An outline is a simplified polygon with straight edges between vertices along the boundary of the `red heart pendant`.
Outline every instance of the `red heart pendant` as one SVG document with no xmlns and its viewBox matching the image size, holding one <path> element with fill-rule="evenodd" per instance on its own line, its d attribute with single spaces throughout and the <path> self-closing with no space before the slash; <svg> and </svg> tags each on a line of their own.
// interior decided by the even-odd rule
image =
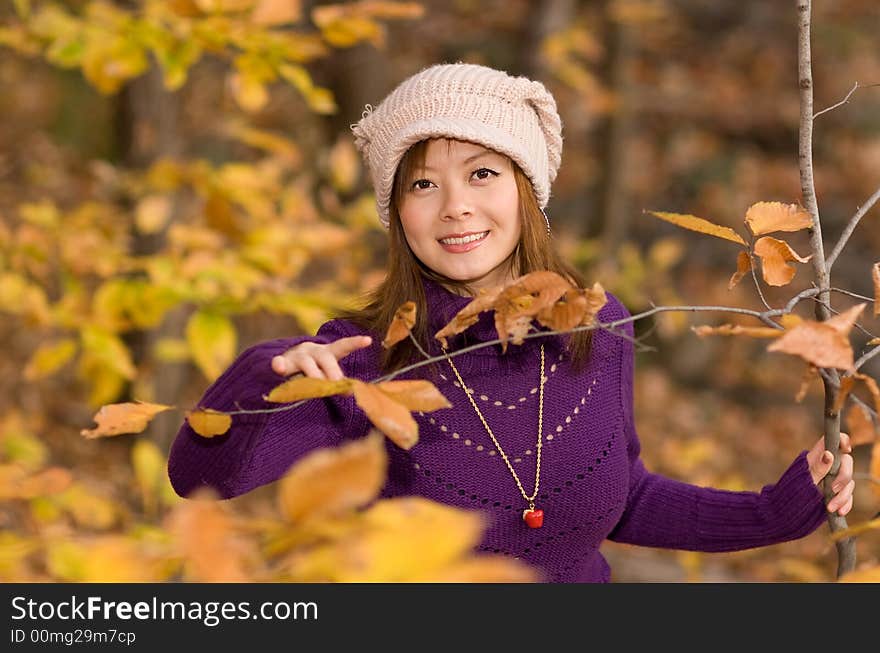
<svg viewBox="0 0 880 653">
<path fill-rule="evenodd" d="M 523 519 L 530 528 L 538 528 L 542 527 L 544 514 L 542 510 L 539 509 L 535 510 L 528 509 L 523 512 Z"/>
</svg>

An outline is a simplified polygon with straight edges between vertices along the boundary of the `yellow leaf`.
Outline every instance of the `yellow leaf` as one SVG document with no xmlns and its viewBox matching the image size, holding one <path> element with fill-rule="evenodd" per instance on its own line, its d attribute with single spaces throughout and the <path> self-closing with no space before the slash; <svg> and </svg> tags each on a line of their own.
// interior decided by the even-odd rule
<svg viewBox="0 0 880 653">
<path fill-rule="evenodd" d="M 38 202 L 21 204 L 18 208 L 19 216 L 26 222 L 41 227 L 51 229 L 59 226 L 61 218 L 60 212 L 54 203 L 48 200 Z"/>
<path fill-rule="evenodd" d="M 36 471 L 43 467 L 48 458 L 49 451 L 46 445 L 33 435 L 23 430 L 15 428 L 4 429 L 0 438 L 0 460 L 18 464 L 23 468 L 30 471 Z"/>
<path fill-rule="evenodd" d="M 185 340 L 174 338 L 161 338 L 156 343 L 154 347 L 154 354 L 159 361 L 166 362 L 181 362 L 191 360 L 191 354 L 189 346 Z"/>
<path fill-rule="evenodd" d="M 737 256 L 737 270 L 731 277 L 728 284 L 728 290 L 730 290 L 738 284 L 741 280 L 751 269 L 751 258 L 748 252 L 744 251 L 740 251 Z"/>
<path fill-rule="evenodd" d="M 245 11 L 253 7 L 257 0 L 195 0 L 195 3 L 200 10 L 206 13 L 228 13 Z"/>
<path fill-rule="evenodd" d="M 339 48 L 345 48 L 353 46 L 363 41 L 368 41 L 378 49 L 383 49 L 385 42 L 385 31 L 383 26 L 370 18 L 363 16 L 350 15 L 332 20 L 327 20 L 322 17 L 327 13 L 320 10 L 332 8 L 333 7 L 316 7 L 312 13 L 313 19 L 320 29 L 324 39 L 333 46 Z"/>
<path fill-rule="evenodd" d="M 323 379 L 301 376 L 297 376 L 273 388 L 264 398 L 267 401 L 281 403 L 293 402 L 305 399 L 317 398 L 350 393 L 352 389 L 352 380 L 348 379 L 335 380 Z"/>
<path fill-rule="evenodd" d="M 663 220 L 684 228 L 731 241 L 746 246 L 746 243 L 740 235 L 732 229 L 718 225 L 699 217 L 693 215 L 663 212 L 647 211 L 651 214 Z"/>
<path fill-rule="evenodd" d="M 191 350 L 193 358 L 198 366 L 207 378 L 212 381 L 218 377 L 232 362 L 235 356 L 237 345 L 237 333 L 231 321 L 225 316 L 205 311 L 197 311 L 189 319 L 186 326 L 186 338 Z"/>
<path fill-rule="evenodd" d="M 17 534 L 9 530 L 0 531 L 0 582 L 20 582 L 27 577 L 24 571 L 26 564 L 27 558 L 41 548 L 36 538 L 28 537 Z"/>
<path fill-rule="evenodd" d="M 131 453 L 132 466 L 137 485 L 145 511 L 149 515 L 155 515 L 158 506 L 160 485 L 166 476 L 166 460 L 155 443 L 145 439 L 139 439 L 132 448 Z"/>
<path fill-rule="evenodd" d="M 199 410 L 191 411 L 186 414 L 186 420 L 194 431 L 201 436 L 209 438 L 226 433 L 231 425 L 232 419 L 230 415 L 210 409 Z"/>
<path fill-rule="evenodd" d="M 792 279 L 796 272 L 794 267 L 788 265 L 786 261 L 797 261 L 804 263 L 810 260 L 813 256 L 801 257 L 785 242 L 765 235 L 755 243 L 754 253 L 762 259 L 762 276 L 769 285 L 778 286 L 787 285 Z"/>
<path fill-rule="evenodd" d="M 78 526 L 86 528 L 106 530 L 112 528 L 124 513 L 120 506 L 110 499 L 99 494 L 95 489 L 89 488 L 79 483 L 74 483 L 63 492 L 53 498 L 56 505 L 63 509 L 71 515 Z"/>
<path fill-rule="evenodd" d="M 151 195 L 142 199 L 138 204 L 136 210 L 136 224 L 139 231 L 144 234 L 153 234 L 157 233 L 163 229 L 170 219 L 173 205 L 171 197 L 167 195 Z"/>
<path fill-rule="evenodd" d="M 59 540 L 51 542 L 47 547 L 47 564 L 50 572 L 62 581 L 75 582 L 109 583 L 132 582 L 143 583 L 163 580 L 163 566 L 157 555 L 150 555 L 138 546 L 137 542 L 122 535 L 103 535 L 95 538 L 74 540 Z"/>
<path fill-rule="evenodd" d="M 330 114 L 335 112 L 337 108 L 331 92 L 327 89 L 315 87 L 309 74 L 301 65 L 285 64 L 279 67 L 279 74 L 302 94 L 310 108 L 314 111 L 321 114 Z"/>
<path fill-rule="evenodd" d="M 99 427 L 91 430 L 81 429 L 81 435 L 90 439 L 129 433 L 138 433 L 143 431 L 155 415 L 162 412 L 174 408 L 171 406 L 142 402 L 135 403 L 128 402 L 124 403 L 104 405 L 93 418 Z"/>
<path fill-rule="evenodd" d="M 375 386 L 395 401 L 405 406 L 408 410 L 429 412 L 444 408 L 449 408 L 453 406 L 432 382 L 424 380 L 402 380 L 400 381 L 390 381 L 377 384 Z"/>
<path fill-rule="evenodd" d="M 410 413 L 404 405 L 396 401 L 372 384 L 362 382 L 351 378 L 356 404 L 362 409 L 372 423 L 400 447 L 407 450 L 416 444 L 418 440 L 418 426 Z"/>
<path fill-rule="evenodd" d="M 112 370 L 126 379 L 133 379 L 137 374 L 128 349 L 119 337 L 104 330 L 95 327 L 85 326 L 81 333 L 83 350 L 92 356 L 96 362 Z"/>
<path fill-rule="evenodd" d="M 362 529 L 355 536 L 307 551 L 295 553 L 290 559 L 291 571 L 296 580 L 310 582 L 406 582 L 431 578 L 436 573 L 448 574 L 448 569 L 464 558 L 478 542 L 486 525 L 484 516 L 479 510 L 467 511 L 433 502 L 420 497 L 402 497 L 380 501 L 364 512 Z"/>
<path fill-rule="evenodd" d="M 384 439 L 378 432 L 372 431 L 367 437 L 335 447 L 315 450 L 306 455 L 289 470 L 280 482 L 278 496 L 280 512 L 289 523 L 338 516 L 366 505 L 377 497 L 386 480 L 387 460 Z"/>
<path fill-rule="evenodd" d="M 387 349 L 404 339 L 408 338 L 416 320 L 416 305 L 414 301 L 407 301 L 397 309 L 383 341 L 382 346 Z"/>
<path fill-rule="evenodd" d="M 232 73 L 230 80 L 230 87 L 235 98 L 241 108 L 249 112 L 255 112 L 259 110 L 267 104 L 269 98 L 269 94 L 264 83 L 256 77 L 245 75 L 240 72 Z"/>
<path fill-rule="evenodd" d="M 73 357 L 77 349 L 77 342 L 72 339 L 66 338 L 56 342 L 41 344 L 25 366 L 23 374 L 26 380 L 32 381 L 48 377 L 55 373 Z"/>
<path fill-rule="evenodd" d="M 793 232 L 812 227 L 812 218 L 804 209 L 795 204 L 783 204 L 779 202 L 758 202 L 748 208 L 745 218 L 745 222 L 753 235 L 757 236 L 777 231 Z"/>
</svg>

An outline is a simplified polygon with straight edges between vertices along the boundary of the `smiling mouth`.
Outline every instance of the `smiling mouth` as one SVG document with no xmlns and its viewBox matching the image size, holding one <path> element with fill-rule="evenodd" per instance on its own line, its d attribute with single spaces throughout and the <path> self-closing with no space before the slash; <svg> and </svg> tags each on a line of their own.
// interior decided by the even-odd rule
<svg viewBox="0 0 880 653">
<path fill-rule="evenodd" d="M 482 232 L 471 234 L 461 237 L 450 237 L 438 240 L 441 244 L 450 245 L 462 245 L 481 240 L 488 235 L 489 231 Z"/>
</svg>

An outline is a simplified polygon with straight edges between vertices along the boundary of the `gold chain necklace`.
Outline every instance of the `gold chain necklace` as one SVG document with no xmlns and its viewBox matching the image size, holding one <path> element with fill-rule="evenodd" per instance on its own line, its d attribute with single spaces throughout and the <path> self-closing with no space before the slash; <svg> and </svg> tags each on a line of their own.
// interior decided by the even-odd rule
<svg viewBox="0 0 880 653">
<path fill-rule="evenodd" d="M 522 514 L 523 519 L 530 528 L 540 528 L 543 524 L 543 510 L 535 510 L 535 499 L 538 494 L 540 482 L 543 420 L 543 403 L 545 375 L 545 364 L 544 345 L 541 344 L 541 367 L 539 403 L 538 434 L 536 448 L 536 460 L 535 488 L 531 496 L 527 495 L 517 474 L 510 462 L 506 454 L 487 423 L 457 369 L 443 347 L 443 352 L 470 402 L 513 477 L 523 498 L 527 501 L 529 507 Z"/>
</svg>

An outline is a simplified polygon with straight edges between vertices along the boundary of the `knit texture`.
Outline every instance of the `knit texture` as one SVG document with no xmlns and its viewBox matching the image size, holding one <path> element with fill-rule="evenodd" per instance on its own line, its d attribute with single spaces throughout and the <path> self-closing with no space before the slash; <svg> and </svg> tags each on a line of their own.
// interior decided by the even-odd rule
<svg viewBox="0 0 880 653">
<path fill-rule="evenodd" d="M 418 495 L 464 509 L 485 511 L 490 523 L 478 551 L 514 556 L 538 568 L 546 582 L 609 582 L 611 572 L 599 549 L 604 539 L 639 545 L 710 552 L 732 551 L 793 540 L 813 532 L 827 518 L 822 494 L 812 481 L 803 450 L 775 484 L 767 485 L 758 492 L 726 491 L 695 486 L 648 472 L 642 463 L 633 407 L 634 352 L 632 342 L 604 330 L 595 331 L 590 362 L 580 374 L 573 373 L 559 337 L 544 337 L 546 361 L 543 450 L 540 491 L 535 504 L 545 512 L 543 528 L 529 529 L 520 517 L 526 504 L 511 475 L 445 360 L 435 382 L 454 407 L 416 415 L 421 439 L 407 452 L 387 440 L 390 473 L 380 496 Z M 230 433 L 209 440 L 196 435 L 184 421 L 171 449 L 168 472 L 174 488 L 183 497 L 205 484 L 229 498 L 280 478 L 291 464 L 316 447 L 337 446 L 347 439 L 363 437 L 372 427 L 350 396 L 311 400 L 291 411 L 236 416 Z M 506 354 L 495 344 L 454 358 L 455 363 L 529 495 L 534 488 L 540 354 L 540 339 L 529 339 L 522 346 L 510 345 Z M 271 358 L 301 341 L 327 342 L 364 332 L 342 319 L 325 322 L 316 336 L 272 340 L 248 348 L 209 388 L 199 404 L 220 410 L 266 407 L 261 397 L 283 380 L 271 370 Z M 374 344 L 339 361 L 346 376 L 367 380 L 378 378 L 382 334 L 372 334 Z M 424 280 L 434 332 L 470 301 Z M 497 337 L 489 311 L 467 331 L 450 339 L 450 351 Z M 598 318 L 605 323 L 630 315 L 611 292 Z M 418 378 L 424 367 L 400 378 Z M 632 338 L 630 322 L 620 330 Z"/>
<path fill-rule="evenodd" d="M 391 92 L 374 111 L 369 106 L 359 122 L 351 126 L 357 147 L 361 152 L 371 177 L 379 217 L 384 226 L 388 227 L 392 187 L 398 164 L 410 146 L 420 141 L 437 137 L 445 137 L 477 143 L 506 155 L 515 161 L 531 181 L 540 207 L 545 208 L 550 198 L 550 189 L 560 167 L 562 146 L 561 123 L 554 98 L 541 83 L 480 65 L 457 63 L 432 66 L 406 79 Z"/>
</svg>

